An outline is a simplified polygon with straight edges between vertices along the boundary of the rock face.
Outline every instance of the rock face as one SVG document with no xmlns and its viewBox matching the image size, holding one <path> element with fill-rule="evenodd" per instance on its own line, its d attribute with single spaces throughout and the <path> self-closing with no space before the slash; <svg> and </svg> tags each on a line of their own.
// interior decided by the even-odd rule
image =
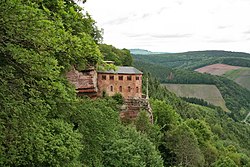
<svg viewBox="0 0 250 167">
<path fill-rule="evenodd" d="M 67 79 L 76 87 L 77 94 L 80 96 L 86 95 L 92 98 L 98 97 L 97 96 L 97 91 L 98 93 L 97 84 L 97 73 L 95 69 L 93 68 L 94 69 L 90 69 L 82 71 L 78 71 L 75 69 L 73 69 L 66 74 Z"/>
<path fill-rule="evenodd" d="M 136 118 L 140 111 L 144 110 L 148 112 L 149 118 L 152 124 L 153 122 L 153 117 L 152 110 L 150 106 L 148 99 L 140 98 L 128 98 L 130 99 L 125 99 L 125 103 L 124 104 L 121 108 L 120 117 L 121 119 L 125 119 L 132 120 Z"/>
</svg>

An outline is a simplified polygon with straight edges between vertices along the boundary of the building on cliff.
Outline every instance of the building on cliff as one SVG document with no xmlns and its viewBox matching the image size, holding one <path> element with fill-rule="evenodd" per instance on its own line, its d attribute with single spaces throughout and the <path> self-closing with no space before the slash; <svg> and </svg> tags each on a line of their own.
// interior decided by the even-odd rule
<svg viewBox="0 0 250 167">
<path fill-rule="evenodd" d="M 104 91 L 108 96 L 112 96 L 119 92 L 125 99 L 134 98 L 142 98 L 142 77 L 143 73 L 135 68 L 131 67 L 117 66 L 117 70 L 97 71 L 93 68 L 88 69 L 86 70 L 80 71 L 73 69 L 66 74 L 67 79 L 76 87 L 77 94 L 80 96 L 86 95 L 92 98 L 103 96 Z"/>
<path fill-rule="evenodd" d="M 78 96 L 88 96 L 91 98 L 101 97 L 104 93 L 109 96 L 112 96 L 119 92 L 123 96 L 124 100 L 124 104 L 121 109 L 120 117 L 123 118 L 133 119 L 137 117 L 138 113 L 142 110 L 148 111 L 151 122 L 153 122 L 153 117 L 150 105 L 147 98 L 142 98 L 142 77 L 143 73 L 137 69 L 133 67 L 117 66 L 117 70 L 97 71 L 93 67 L 87 70 L 79 71 L 74 68 L 66 74 L 67 79 L 75 86 Z"/>
</svg>

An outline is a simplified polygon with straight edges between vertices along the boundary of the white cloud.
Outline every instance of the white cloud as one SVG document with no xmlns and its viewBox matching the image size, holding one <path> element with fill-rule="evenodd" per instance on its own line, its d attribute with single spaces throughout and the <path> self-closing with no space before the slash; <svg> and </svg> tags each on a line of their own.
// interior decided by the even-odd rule
<svg viewBox="0 0 250 167">
<path fill-rule="evenodd" d="M 103 1 L 97 0 L 88 0 L 84 7 L 93 17 L 97 22 L 99 27 L 104 29 L 104 42 L 115 46 L 119 48 L 141 48 L 156 51 L 178 52 L 182 51 L 215 49 L 250 52 L 250 34 L 248 33 L 250 29 L 250 24 L 247 17 L 250 16 L 250 0 L 157 0 L 153 1 L 149 0 L 129 0 L 125 1 L 119 0 L 107 0 Z"/>
</svg>

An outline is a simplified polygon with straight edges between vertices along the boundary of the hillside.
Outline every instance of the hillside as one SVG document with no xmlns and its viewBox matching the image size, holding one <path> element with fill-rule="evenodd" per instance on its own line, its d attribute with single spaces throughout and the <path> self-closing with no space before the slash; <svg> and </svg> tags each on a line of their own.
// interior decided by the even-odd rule
<svg viewBox="0 0 250 167">
<path fill-rule="evenodd" d="M 191 51 L 193 52 L 173 53 L 156 54 L 142 55 L 133 55 L 135 63 L 137 61 L 159 65 L 166 67 L 176 68 L 195 69 L 208 65 L 213 64 L 219 63 L 238 66 L 249 67 L 250 67 L 250 54 L 246 53 L 239 52 L 219 51 Z"/>
<path fill-rule="evenodd" d="M 225 103 L 225 102 L 220 92 L 216 86 L 214 85 L 195 84 L 162 84 L 162 85 L 167 87 L 167 89 L 174 93 L 178 96 L 183 97 L 193 97 L 198 99 L 202 99 L 216 106 L 220 106 L 224 111 L 229 111 L 226 106 Z"/>
<path fill-rule="evenodd" d="M 231 80 L 222 76 L 215 76 L 208 74 L 201 74 L 193 70 L 215 62 L 221 59 L 224 62 L 230 61 L 227 63 L 235 66 L 248 66 L 249 59 L 250 54 L 246 53 L 235 52 L 217 51 L 200 51 L 196 52 L 191 52 L 175 54 L 149 55 L 133 55 L 134 59 L 134 65 L 144 72 L 150 72 L 152 76 L 160 80 L 161 83 L 188 84 L 207 84 L 214 85 L 218 88 L 222 95 L 226 103 L 227 108 L 231 111 L 231 117 L 236 120 L 241 121 L 244 119 L 250 110 L 250 92 L 241 86 L 237 84 Z M 224 57 L 223 59 L 220 57 Z"/>
<path fill-rule="evenodd" d="M 211 64 L 213 65 L 208 65 L 194 70 L 201 73 L 206 73 L 214 75 L 218 75 L 220 76 L 226 73 L 227 72 L 232 71 L 230 70 L 235 70 L 240 68 L 242 68 L 238 66 L 234 66 L 223 64 Z"/>
<path fill-rule="evenodd" d="M 234 81 L 243 87 L 248 88 L 246 89 L 250 90 L 250 68 L 240 68 L 240 69 L 229 71 L 228 72 L 224 74 L 224 76 Z"/>
<path fill-rule="evenodd" d="M 211 64 L 213 65 L 208 65 L 194 70 L 201 73 L 205 73 L 213 75 L 223 76 L 234 81 L 243 87 L 248 89 L 249 91 L 250 89 L 250 68 L 237 66 L 233 66 L 224 64 Z"/>
</svg>

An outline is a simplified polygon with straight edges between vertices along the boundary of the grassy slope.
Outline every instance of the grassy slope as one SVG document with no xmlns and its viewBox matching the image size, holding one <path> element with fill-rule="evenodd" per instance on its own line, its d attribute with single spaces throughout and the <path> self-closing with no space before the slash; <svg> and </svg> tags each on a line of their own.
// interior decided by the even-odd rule
<svg viewBox="0 0 250 167">
<path fill-rule="evenodd" d="M 233 80 L 240 85 L 248 89 L 249 91 L 250 89 L 250 68 L 240 68 L 242 69 L 232 70 L 227 72 L 224 76 L 232 80 Z"/>
<path fill-rule="evenodd" d="M 202 99 L 216 106 L 220 106 L 224 111 L 229 111 L 226 106 L 225 103 L 225 102 L 220 92 L 216 86 L 214 85 L 196 84 L 162 84 L 165 86 L 172 92 L 181 97 L 194 97 L 200 99 Z"/>
</svg>

